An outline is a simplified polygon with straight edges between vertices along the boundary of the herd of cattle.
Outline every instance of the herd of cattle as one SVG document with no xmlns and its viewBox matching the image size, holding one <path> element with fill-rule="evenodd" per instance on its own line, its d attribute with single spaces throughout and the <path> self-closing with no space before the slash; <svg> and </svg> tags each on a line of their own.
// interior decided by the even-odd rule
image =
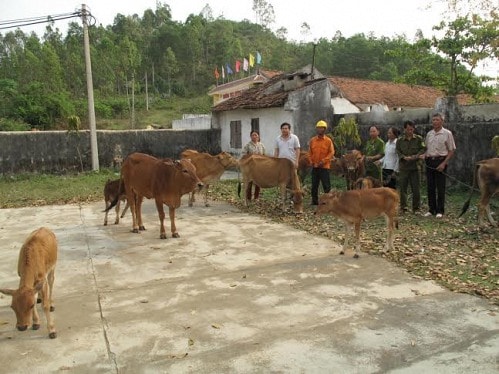
<svg viewBox="0 0 499 374">
<path fill-rule="evenodd" d="M 132 216 L 132 231 L 136 233 L 144 229 L 141 208 L 144 198 L 155 200 L 160 222 L 160 239 L 166 239 L 164 205 L 168 205 L 172 237 L 179 237 L 175 224 L 175 211 L 180 205 L 182 196 L 189 193 L 189 206 L 193 205 L 196 192 L 204 189 L 204 204 L 208 205 L 208 185 L 218 180 L 227 169 L 240 169 L 245 190 L 254 184 L 262 188 L 280 187 L 282 205 L 285 210 L 287 189 L 291 190 L 294 212 L 302 214 L 304 193 L 301 185 L 310 168 L 305 151 L 301 155 L 298 172 L 290 160 L 260 155 L 247 155 L 237 160 L 225 151 L 215 156 L 193 150 L 184 150 L 180 160 L 160 159 L 141 153 L 132 153 L 123 161 L 120 179 L 107 182 L 104 189 L 105 207 L 104 225 L 108 224 L 108 213 L 114 206 L 116 210 L 115 224 L 119 223 L 120 202 L 126 202 L 121 218 L 129 206 Z M 360 242 L 360 226 L 363 220 L 385 215 L 387 226 L 386 252 L 393 249 L 394 229 L 398 227 L 399 196 L 396 190 L 381 186 L 380 182 L 370 178 L 364 178 L 364 158 L 360 151 L 351 151 L 333 162 L 331 172 L 346 178 L 347 191 L 334 190 L 321 195 L 315 214 L 319 215 L 330 214 L 345 222 L 346 233 L 341 255 L 346 251 L 351 233 L 355 235 L 355 258 L 359 258 Z M 19 289 L 0 289 L 1 293 L 12 296 L 11 306 L 17 317 L 17 329 L 24 332 L 30 325 L 35 330 L 40 327 L 40 320 L 36 308 L 37 301 L 42 303 L 50 338 L 55 338 L 57 334 L 50 312 L 54 310 L 52 298 L 52 291 L 57 254 L 57 241 L 53 232 L 45 227 L 32 232 L 22 246 L 18 259 Z M 477 184 L 481 193 L 479 204 L 479 223 L 483 224 L 485 215 L 492 225 L 496 225 L 489 208 L 490 198 L 499 191 L 499 157 L 481 161 L 476 164 L 471 193 Z M 472 193 L 464 206 L 461 215 L 468 209 Z M 245 193 L 247 206 L 249 193 Z"/>
</svg>

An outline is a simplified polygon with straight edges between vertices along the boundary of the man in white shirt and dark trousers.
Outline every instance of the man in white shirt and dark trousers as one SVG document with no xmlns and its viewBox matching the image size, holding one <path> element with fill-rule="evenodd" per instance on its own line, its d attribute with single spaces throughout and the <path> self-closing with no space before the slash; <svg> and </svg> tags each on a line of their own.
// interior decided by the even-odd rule
<svg viewBox="0 0 499 374">
<path fill-rule="evenodd" d="M 444 211 L 445 199 L 446 177 L 445 171 L 447 170 L 448 162 L 453 156 L 456 148 L 453 136 L 451 132 L 443 127 L 444 117 L 441 113 L 435 113 L 432 117 L 432 121 L 433 129 L 426 136 L 426 148 L 425 158 L 427 182 L 427 188 L 429 211 L 424 216 L 434 215 L 438 218 L 442 218 Z"/>
</svg>

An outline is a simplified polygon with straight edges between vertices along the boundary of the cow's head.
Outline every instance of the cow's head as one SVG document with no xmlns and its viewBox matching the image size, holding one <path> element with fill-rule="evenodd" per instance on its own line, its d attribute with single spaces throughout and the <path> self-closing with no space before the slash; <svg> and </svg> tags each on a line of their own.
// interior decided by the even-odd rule
<svg viewBox="0 0 499 374">
<path fill-rule="evenodd" d="M 361 165 L 364 161 L 364 156 L 359 151 L 355 150 L 351 152 L 343 155 L 342 158 L 342 162 L 344 170 L 351 171 L 357 170 Z"/>
<path fill-rule="evenodd" d="M 295 213 L 303 213 L 303 205 L 304 191 L 302 190 L 293 190 L 292 193 L 293 209 Z"/>
<path fill-rule="evenodd" d="M 202 181 L 199 178 L 196 173 L 196 169 L 194 165 L 190 159 L 182 159 L 174 162 L 175 168 L 182 174 L 180 174 L 183 183 L 183 187 L 186 187 L 189 192 L 194 191 L 196 187 L 200 190 L 202 189 L 203 185 Z"/>
<path fill-rule="evenodd" d="M 338 200 L 341 193 L 340 191 L 333 190 L 328 193 L 325 193 L 320 196 L 317 208 L 314 214 L 317 215 L 327 214 L 331 212 L 332 207 L 337 200 Z"/>
<path fill-rule="evenodd" d="M 23 331 L 27 330 L 28 326 L 31 326 L 33 321 L 33 310 L 36 306 L 36 296 L 43 286 L 43 281 L 39 280 L 36 283 L 34 288 L 22 287 L 18 289 L 0 289 L 1 293 L 12 296 L 11 307 L 15 313 L 17 321 L 16 326 L 19 331 Z"/>
<path fill-rule="evenodd" d="M 226 152 L 222 152 L 216 156 L 218 157 L 218 158 L 220 162 L 225 169 L 234 168 L 238 167 L 238 160 L 236 159 L 228 153 Z"/>
</svg>

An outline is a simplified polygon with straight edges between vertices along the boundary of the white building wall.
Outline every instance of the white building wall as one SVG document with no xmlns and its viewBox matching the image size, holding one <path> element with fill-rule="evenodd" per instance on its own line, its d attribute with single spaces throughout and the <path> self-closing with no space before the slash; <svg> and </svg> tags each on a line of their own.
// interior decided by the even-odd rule
<svg viewBox="0 0 499 374">
<path fill-rule="evenodd" d="M 291 124 L 293 129 L 292 117 L 291 112 L 287 112 L 280 108 L 267 108 L 269 109 L 249 110 L 236 110 L 220 114 L 220 122 L 216 127 L 221 127 L 221 149 L 234 155 L 240 157 L 242 149 L 230 148 L 230 121 L 241 121 L 242 141 L 242 147 L 250 141 L 251 121 L 252 118 L 258 118 L 261 142 L 265 145 L 267 155 L 273 156 L 274 141 L 276 137 L 280 135 L 280 126 L 283 122 L 287 122 Z"/>
</svg>

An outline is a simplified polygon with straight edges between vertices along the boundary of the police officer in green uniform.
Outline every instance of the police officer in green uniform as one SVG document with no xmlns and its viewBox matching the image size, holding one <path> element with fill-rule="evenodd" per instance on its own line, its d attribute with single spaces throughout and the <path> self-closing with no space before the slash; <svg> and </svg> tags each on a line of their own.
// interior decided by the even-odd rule
<svg viewBox="0 0 499 374">
<path fill-rule="evenodd" d="M 420 208 L 421 199 L 420 196 L 420 164 L 419 160 L 421 155 L 425 153 L 426 149 L 423 138 L 415 133 L 415 123 L 409 120 L 404 122 L 404 133 L 397 141 L 396 146 L 396 150 L 399 157 L 399 178 L 398 176 L 400 199 L 400 208 L 403 213 L 407 210 L 407 195 L 408 185 L 411 185 L 412 197 L 412 209 L 415 214 Z"/>
</svg>

